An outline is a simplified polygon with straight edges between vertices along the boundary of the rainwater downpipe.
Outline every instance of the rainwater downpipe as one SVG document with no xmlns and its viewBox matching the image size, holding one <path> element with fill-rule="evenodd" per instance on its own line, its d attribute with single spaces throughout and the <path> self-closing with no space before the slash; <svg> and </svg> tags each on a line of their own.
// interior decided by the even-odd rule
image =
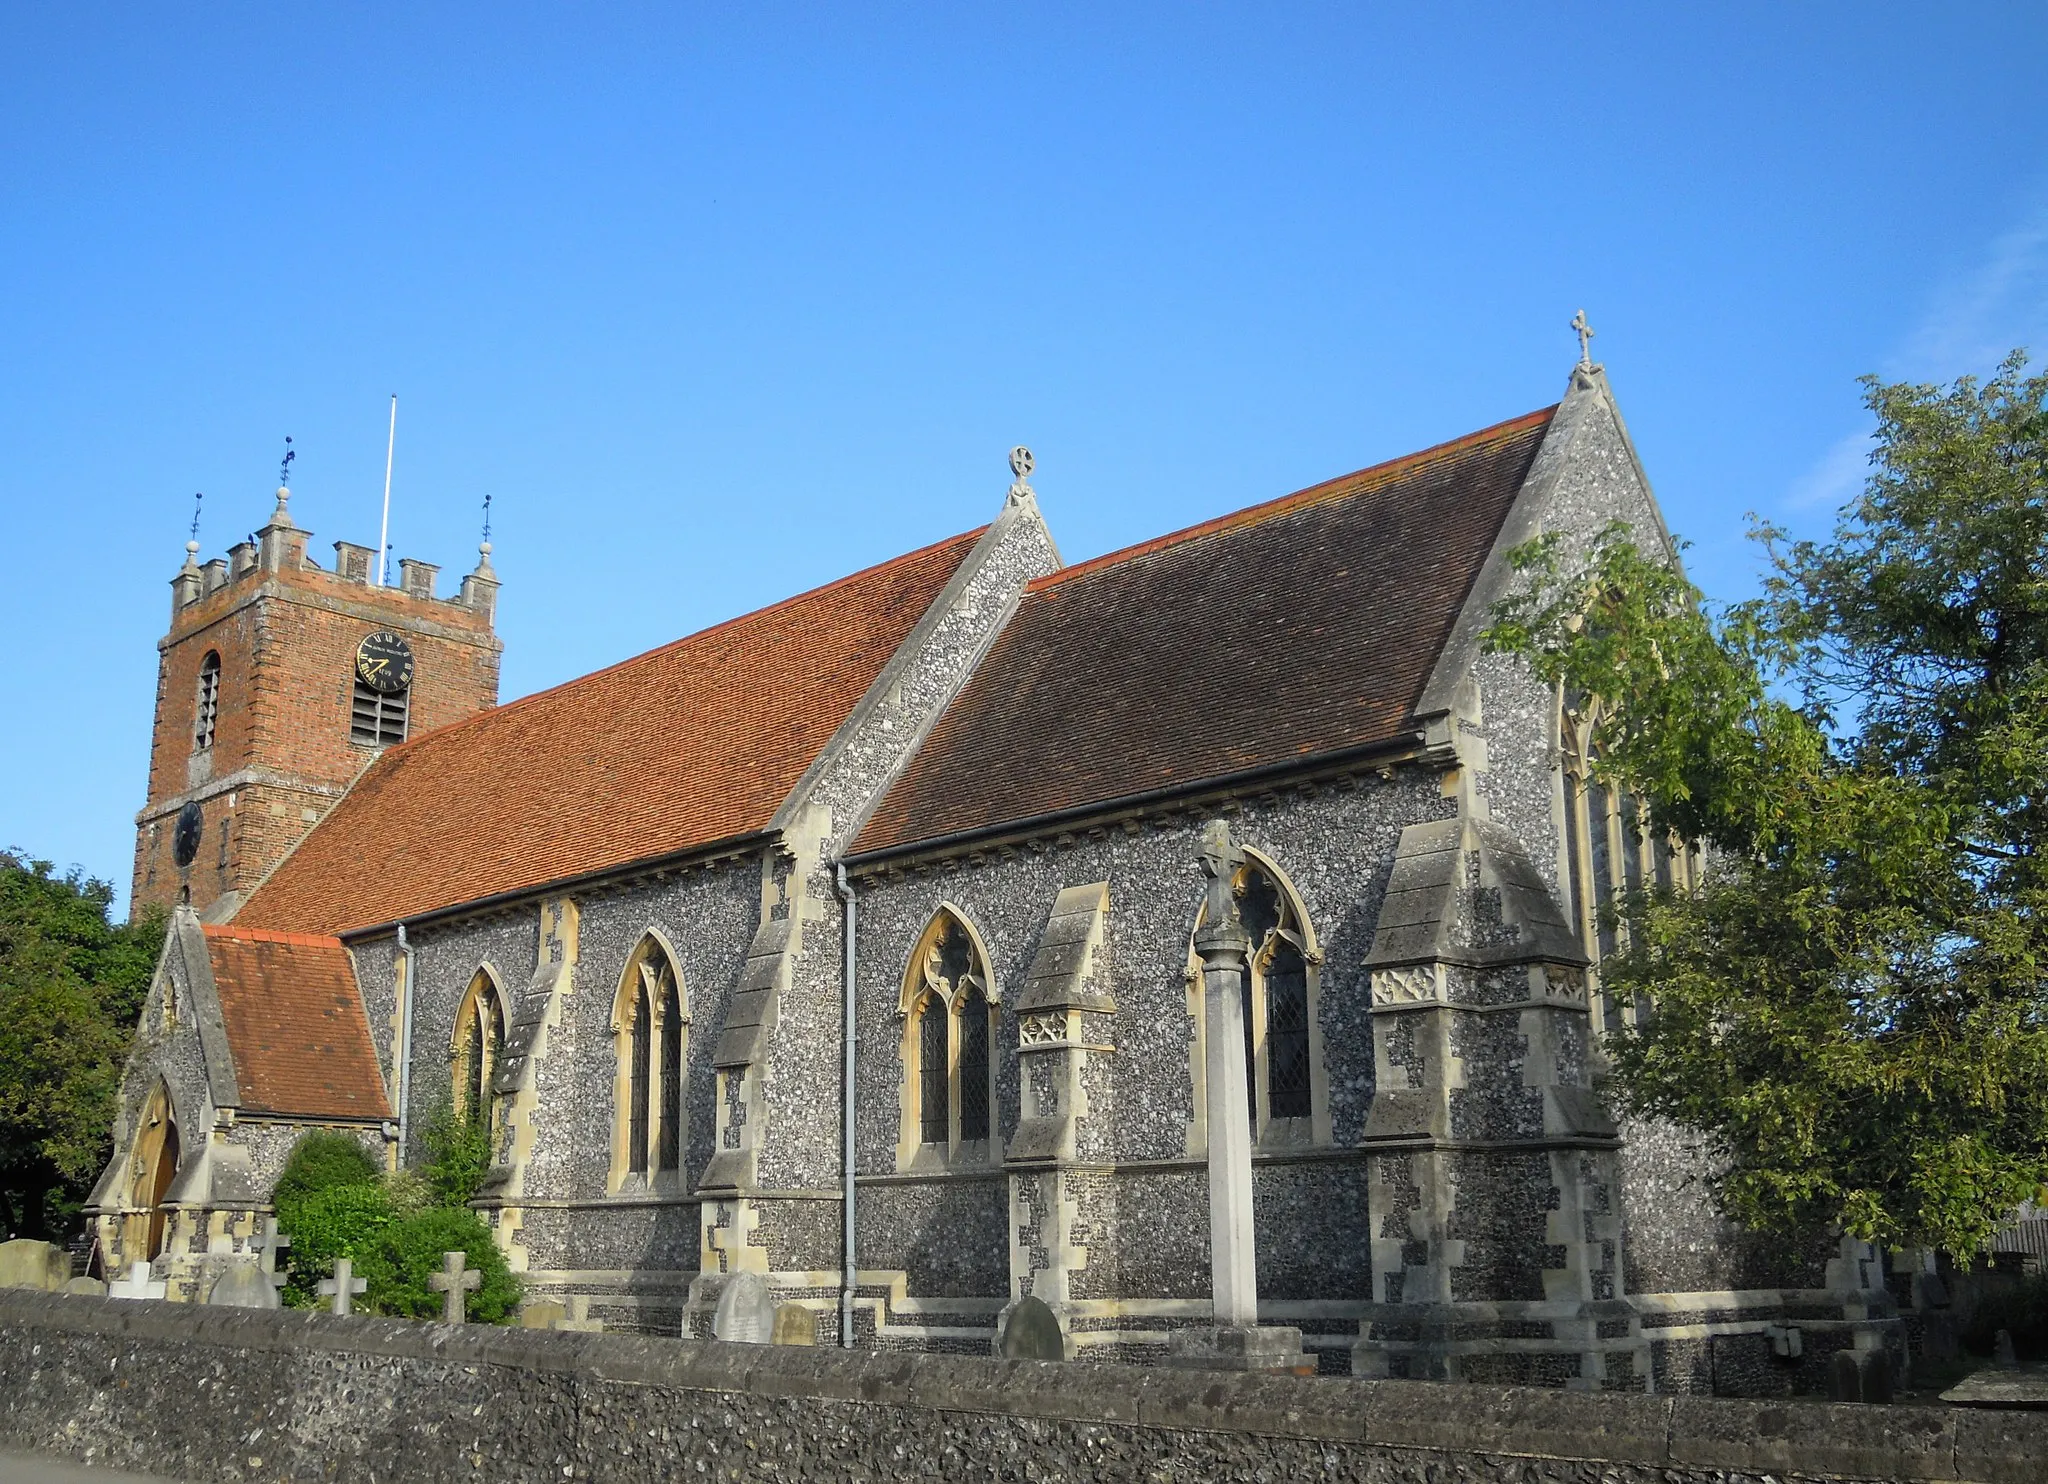
<svg viewBox="0 0 2048 1484">
<path fill-rule="evenodd" d="M 843 1267 L 840 1312 L 840 1341 L 842 1348 L 853 1349 L 855 1334 L 855 1302 L 857 1282 L 855 1156 L 855 1071 L 857 1040 L 856 1003 L 856 944 L 857 904 L 844 861 L 835 863 L 835 889 L 843 904 L 842 930 L 844 943 L 843 976 L 844 1025 L 843 1038 Z"/>
<path fill-rule="evenodd" d="M 401 1026 L 397 1083 L 398 1115 L 397 1159 L 399 1170 L 405 1169 L 409 1112 L 409 1091 L 414 1015 L 414 964 L 405 926 L 402 922 L 397 925 L 397 943 L 402 963 L 401 986 Z"/>
</svg>

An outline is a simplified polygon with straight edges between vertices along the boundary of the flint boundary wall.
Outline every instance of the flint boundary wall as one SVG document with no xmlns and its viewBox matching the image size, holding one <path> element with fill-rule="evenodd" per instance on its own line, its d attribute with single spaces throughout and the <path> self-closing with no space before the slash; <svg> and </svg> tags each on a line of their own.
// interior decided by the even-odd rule
<svg viewBox="0 0 2048 1484">
<path fill-rule="evenodd" d="M 2048 1460 L 2048 1415 L 1954 1409 L 1801 1404 L 1214 1373 L 795 1348 L 427 1324 L 282 1311 L 246 1311 L 12 1291 L 0 1293 L 0 1445 L 199 1481 L 325 1480 L 337 1484 L 432 1481 L 881 1480 L 936 1478 L 1159 1484 L 1314 1479 L 1429 1484 L 1752 1484 L 1797 1479 L 2037 1484 Z"/>
</svg>

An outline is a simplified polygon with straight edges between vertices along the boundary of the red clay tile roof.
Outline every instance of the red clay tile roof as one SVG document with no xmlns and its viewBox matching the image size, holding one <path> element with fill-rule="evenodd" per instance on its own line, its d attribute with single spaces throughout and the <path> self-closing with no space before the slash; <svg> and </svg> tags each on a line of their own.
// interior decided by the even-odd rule
<svg viewBox="0 0 2048 1484">
<path fill-rule="evenodd" d="M 391 1112 L 348 953 L 337 938 L 208 925 L 203 930 L 241 1096 L 241 1111 L 313 1118 L 388 1120 Z"/>
<path fill-rule="evenodd" d="M 429 733 L 387 751 L 255 892 L 234 922 L 306 931 L 343 932 L 674 853 L 762 829 L 963 561 L 981 532 L 977 529 L 559 686 Z"/>
<path fill-rule="evenodd" d="M 1553 408 L 1037 579 L 979 667 L 855 841 L 852 853 L 876 852 L 1397 738 L 1402 732 L 1550 422 Z"/>
</svg>

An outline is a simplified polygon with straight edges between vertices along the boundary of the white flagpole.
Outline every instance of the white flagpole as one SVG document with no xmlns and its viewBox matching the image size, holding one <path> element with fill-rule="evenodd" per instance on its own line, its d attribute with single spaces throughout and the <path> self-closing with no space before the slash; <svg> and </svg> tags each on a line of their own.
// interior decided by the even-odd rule
<svg viewBox="0 0 2048 1484">
<path fill-rule="evenodd" d="M 382 524 L 380 530 L 378 586 L 388 586 L 388 545 L 389 511 L 393 453 L 395 449 L 395 428 L 397 397 L 394 393 L 391 398 L 390 431 L 387 446 L 387 465 L 384 489 Z"/>
</svg>

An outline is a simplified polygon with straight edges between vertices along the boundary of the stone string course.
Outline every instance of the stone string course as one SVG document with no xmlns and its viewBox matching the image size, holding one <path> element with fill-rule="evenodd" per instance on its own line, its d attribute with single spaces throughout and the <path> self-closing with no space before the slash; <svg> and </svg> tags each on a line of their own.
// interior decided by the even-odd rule
<svg viewBox="0 0 2048 1484">
<path fill-rule="evenodd" d="M 2027 1413 L 1900 1407 L 1861 1407 L 1269 1376 L 775 1347 L 442 1325 L 70 1297 L 15 1290 L 0 1295 L 0 1445 L 199 1481 L 330 1481 L 334 1484 L 675 1479 L 875 1480 L 930 1476 L 1041 1481 L 1240 1481 L 1314 1478 L 1421 1484 L 1764 1484 L 1764 1480 L 1954 1480 L 1980 1484 L 2032 1484 L 2048 1451 L 2048 1417 Z"/>
</svg>

